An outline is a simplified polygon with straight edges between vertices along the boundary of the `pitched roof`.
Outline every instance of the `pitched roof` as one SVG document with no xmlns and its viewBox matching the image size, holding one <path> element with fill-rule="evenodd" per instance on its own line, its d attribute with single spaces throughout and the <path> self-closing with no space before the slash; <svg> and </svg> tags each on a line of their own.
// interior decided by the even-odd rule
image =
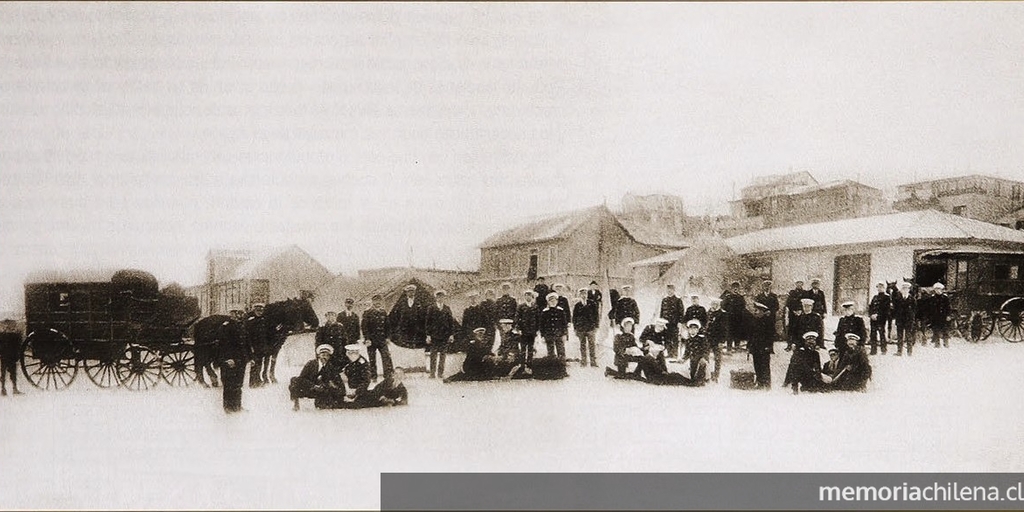
<svg viewBox="0 0 1024 512">
<path fill-rule="evenodd" d="M 568 236 L 594 215 L 607 208 L 601 206 L 587 208 L 545 217 L 497 233 L 488 238 L 481 244 L 480 248 L 488 248 L 539 242 L 564 238 Z"/>
<path fill-rule="evenodd" d="M 1024 247 L 1024 231 L 1017 231 L 997 225 L 932 210 L 922 210 L 784 227 L 757 231 L 725 239 L 727 244 L 737 255 L 854 244 L 877 243 L 891 243 L 912 240 L 956 239 L 966 241 L 987 241 Z"/>
<path fill-rule="evenodd" d="M 252 278 L 256 276 L 262 266 L 275 259 L 292 253 L 303 257 L 316 266 L 325 274 L 329 274 L 328 270 L 314 258 L 298 246 L 294 245 L 283 246 L 254 251 L 248 253 L 248 259 L 232 271 L 230 276 L 226 280 L 231 280 Z"/>
<path fill-rule="evenodd" d="M 629 263 L 629 267 L 640 267 L 657 266 L 665 264 L 673 264 L 677 262 L 685 256 L 689 249 L 687 248 L 668 252 L 663 254 Z"/>
<path fill-rule="evenodd" d="M 846 179 L 844 180 L 836 180 L 824 183 L 797 187 L 786 192 L 780 195 L 787 195 L 792 196 L 834 188 L 854 186 L 879 191 L 879 189 L 861 183 L 856 181 Z"/>
<path fill-rule="evenodd" d="M 593 216 L 604 213 L 611 217 L 638 243 L 655 247 L 678 248 L 688 247 L 685 239 L 680 235 L 656 229 L 650 226 L 624 219 L 613 215 L 605 206 L 601 205 L 551 216 L 523 224 L 488 237 L 479 248 L 489 248 L 540 242 L 561 239 L 568 237 Z"/>
</svg>

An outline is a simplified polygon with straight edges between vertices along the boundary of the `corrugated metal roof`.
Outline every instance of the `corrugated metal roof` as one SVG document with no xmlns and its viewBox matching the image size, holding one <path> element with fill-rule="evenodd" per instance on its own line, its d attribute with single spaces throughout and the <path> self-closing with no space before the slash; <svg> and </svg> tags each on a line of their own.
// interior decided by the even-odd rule
<svg viewBox="0 0 1024 512">
<path fill-rule="evenodd" d="M 924 210 L 849 219 L 820 223 L 791 226 L 757 231 L 726 239 L 727 244 L 737 255 L 854 244 L 889 243 L 905 240 L 926 239 L 981 240 L 1024 245 L 1024 231 L 1017 231 L 997 225 L 932 210 Z"/>
</svg>

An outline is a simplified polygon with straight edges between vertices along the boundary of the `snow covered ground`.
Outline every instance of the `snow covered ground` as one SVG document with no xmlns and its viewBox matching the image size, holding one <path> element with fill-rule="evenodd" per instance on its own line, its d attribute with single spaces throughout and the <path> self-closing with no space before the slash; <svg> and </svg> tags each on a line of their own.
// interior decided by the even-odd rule
<svg viewBox="0 0 1024 512">
<path fill-rule="evenodd" d="M 1024 377 L 1024 347 L 993 339 L 974 346 L 955 339 L 950 349 L 919 348 L 913 357 L 874 356 L 875 376 L 868 394 L 792 395 L 780 387 L 788 356 L 779 344 L 773 366 L 775 389 L 768 393 L 732 391 L 726 382 L 700 389 L 659 387 L 603 378 L 603 369 L 571 367 L 571 378 L 562 381 L 443 384 L 414 373 L 407 380 L 412 404 L 405 408 L 350 411 L 316 411 L 308 402 L 300 413 L 291 411 L 285 381 L 297 373 L 311 341 L 301 338 L 286 347 L 280 385 L 245 391 L 243 400 L 248 412 L 228 417 L 221 411 L 219 390 L 161 387 L 145 392 L 97 389 L 81 374 L 70 390 L 50 394 L 27 388 L 25 395 L 0 399 L 0 508 L 378 508 L 380 472 L 424 471 L 687 472 L 1024 471 L 1024 403 L 1019 396 Z M 741 354 L 728 358 L 726 370 L 749 365 Z"/>
</svg>

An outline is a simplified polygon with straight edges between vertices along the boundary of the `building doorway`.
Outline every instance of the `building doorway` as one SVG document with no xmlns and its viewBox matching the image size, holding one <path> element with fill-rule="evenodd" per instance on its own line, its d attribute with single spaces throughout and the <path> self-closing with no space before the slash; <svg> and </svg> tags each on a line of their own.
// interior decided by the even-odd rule
<svg viewBox="0 0 1024 512">
<path fill-rule="evenodd" d="M 870 254 L 855 254 L 853 255 L 843 255 L 835 257 L 833 296 L 833 312 L 841 311 L 841 303 L 852 300 L 856 303 L 856 309 L 866 310 L 870 289 Z"/>
</svg>

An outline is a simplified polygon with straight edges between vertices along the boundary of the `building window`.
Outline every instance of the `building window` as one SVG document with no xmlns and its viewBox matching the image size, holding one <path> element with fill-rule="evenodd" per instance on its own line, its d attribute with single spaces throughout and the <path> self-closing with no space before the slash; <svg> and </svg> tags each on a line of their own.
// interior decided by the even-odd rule
<svg viewBox="0 0 1024 512">
<path fill-rule="evenodd" d="M 966 205 L 957 205 L 952 208 L 952 214 L 962 216 L 966 215 Z"/>
<path fill-rule="evenodd" d="M 531 281 L 537 279 L 538 269 L 538 255 L 536 249 L 532 249 L 529 256 L 529 264 L 527 274 L 527 279 Z"/>
<path fill-rule="evenodd" d="M 1015 229 L 1020 230 L 1024 230 L 1024 220 L 1017 220 L 1015 225 Z"/>
</svg>

